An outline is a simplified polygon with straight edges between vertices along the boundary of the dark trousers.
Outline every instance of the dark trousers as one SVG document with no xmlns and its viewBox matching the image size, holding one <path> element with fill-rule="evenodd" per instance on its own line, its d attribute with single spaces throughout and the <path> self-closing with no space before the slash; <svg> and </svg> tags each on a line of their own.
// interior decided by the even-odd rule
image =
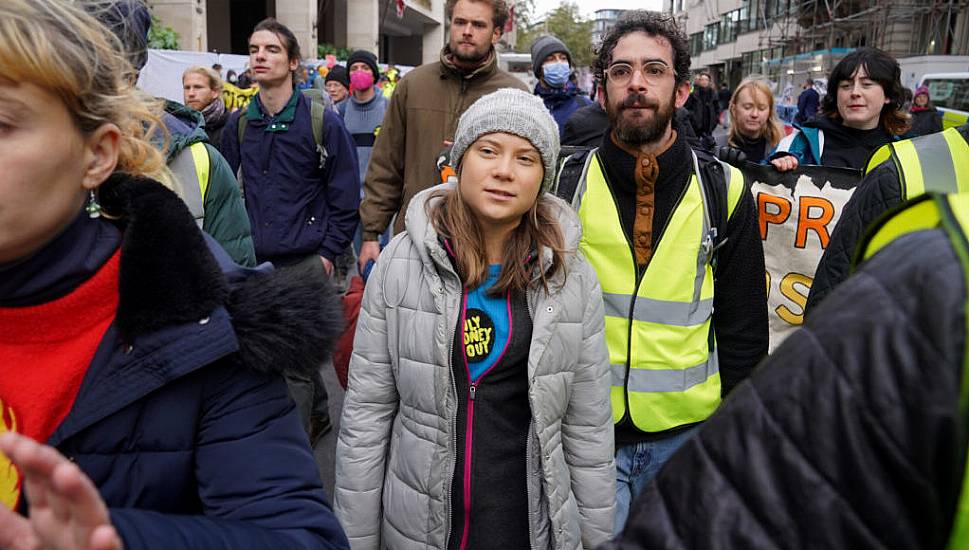
<svg viewBox="0 0 969 550">
<path fill-rule="evenodd" d="M 304 427 L 308 435 L 312 436 L 311 427 L 315 421 L 329 424 L 328 394 L 322 378 L 321 369 L 327 365 L 316 365 L 310 374 L 287 373 L 285 377 L 291 396 L 294 401 Z M 272 261 L 277 267 L 302 266 L 308 266 L 312 276 L 327 277 L 319 256 L 313 255 L 294 261 Z"/>
</svg>

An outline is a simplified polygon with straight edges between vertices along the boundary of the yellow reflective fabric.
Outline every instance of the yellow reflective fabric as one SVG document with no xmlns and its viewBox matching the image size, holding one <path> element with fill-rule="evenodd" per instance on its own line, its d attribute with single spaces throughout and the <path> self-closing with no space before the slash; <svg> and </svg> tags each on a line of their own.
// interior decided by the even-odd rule
<svg viewBox="0 0 969 550">
<path fill-rule="evenodd" d="M 728 176 L 728 218 L 733 214 L 743 195 L 746 190 L 746 186 L 744 180 L 743 172 L 738 168 L 726 163 L 720 163 L 725 169 Z"/>
<path fill-rule="evenodd" d="M 904 196 L 909 197 L 915 197 L 925 193 L 925 187 L 921 163 L 917 152 L 915 146 L 911 140 L 905 140 L 893 144 L 895 152 L 902 175 L 902 181 L 904 181 Z"/>
<path fill-rule="evenodd" d="M 891 144 L 886 144 L 877 149 L 873 155 L 870 158 L 866 166 L 866 174 L 871 172 L 880 164 L 891 158 Z"/>
<path fill-rule="evenodd" d="M 708 259 L 701 248 L 709 229 L 705 220 L 704 196 L 698 178 L 693 176 L 660 241 L 654 244 L 654 253 L 637 289 L 634 256 L 620 222 L 620 218 L 596 155 L 591 161 L 586 176 L 586 189 L 579 210 L 584 232 L 579 248 L 597 272 L 606 302 L 606 338 L 613 370 L 612 400 L 614 421 L 620 421 L 627 412 L 637 428 L 647 432 L 657 432 L 706 419 L 719 405 L 721 388 L 715 353 L 710 350 L 713 277 Z"/>
<path fill-rule="evenodd" d="M 943 113 L 943 117 L 942 121 L 944 129 L 954 128 L 966 124 L 969 120 L 969 115 L 966 113 L 957 111 L 945 110 Z"/>
<path fill-rule="evenodd" d="M 203 201 L 206 195 L 209 182 L 210 159 L 205 145 L 201 141 L 191 145 L 190 149 L 193 159 L 198 183 Z"/>
<path fill-rule="evenodd" d="M 877 165 L 894 155 L 893 161 L 898 170 L 904 198 L 911 199 L 927 192 L 952 193 L 957 192 L 969 192 L 969 145 L 956 128 L 897 142 L 883 146 L 871 158 L 867 166 L 867 172 L 871 172 Z"/>
<path fill-rule="evenodd" d="M 962 264 L 964 278 L 969 289 L 969 250 L 967 246 L 966 236 L 969 235 L 969 194 L 951 194 L 946 197 L 950 211 L 955 219 L 955 224 L 950 223 L 950 218 L 943 217 L 943 225 L 948 232 L 954 249 Z M 967 463 L 963 472 L 962 488 L 956 510 L 953 526 L 947 546 L 947 550 L 962 550 L 969 547 L 969 453 L 967 453 Z M 965 435 L 969 421 L 969 335 L 966 335 L 962 374 L 960 385 L 959 416 L 962 422 L 962 430 Z M 969 319 L 967 319 L 967 330 L 969 330 Z"/>
<path fill-rule="evenodd" d="M 959 132 L 954 129 L 942 131 L 941 135 L 945 140 L 949 148 L 951 159 L 956 177 L 956 183 L 959 194 L 969 192 L 969 145 Z"/>
<path fill-rule="evenodd" d="M 916 231 L 928 229 L 938 226 L 940 219 L 938 207 L 933 201 L 925 200 L 906 208 L 895 215 L 872 235 L 864 246 L 864 254 L 863 259 L 868 259 L 894 240 L 906 234 Z"/>
<path fill-rule="evenodd" d="M 915 231 L 940 227 L 945 231 L 962 266 L 963 276 L 969 289 L 969 249 L 966 238 L 969 233 L 969 194 L 961 193 L 946 194 L 930 193 L 910 201 L 892 216 L 883 222 L 861 247 L 860 251 L 864 259 L 870 258 L 897 238 Z M 969 547 L 969 453 L 967 453 L 967 463 L 964 468 L 961 491 L 947 545 L 947 550 L 964 550 Z M 966 334 L 963 355 L 958 417 L 964 437 L 969 431 L 969 334 Z M 969 318 L 965 324 L 969 331 Z M 959 444 L 966 445 L 964 440 Z M 969 305 L 965 305 L 967 312 Z"/>
</svg>

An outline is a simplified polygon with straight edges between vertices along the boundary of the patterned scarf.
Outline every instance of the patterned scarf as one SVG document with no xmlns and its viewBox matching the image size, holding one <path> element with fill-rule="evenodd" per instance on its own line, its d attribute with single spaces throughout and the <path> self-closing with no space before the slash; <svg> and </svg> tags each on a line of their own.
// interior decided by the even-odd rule
<svg viewBox="0 0 969 550">
<path fill-rule="evenodd" d="M 213 127 L 213 123 L 220 120 L 224 117 L 226 106 L 221 96 L 213 101 L 201 111 L 202 114 L 206 123 L 206 127 L 209 128 Z"/>
</svg>

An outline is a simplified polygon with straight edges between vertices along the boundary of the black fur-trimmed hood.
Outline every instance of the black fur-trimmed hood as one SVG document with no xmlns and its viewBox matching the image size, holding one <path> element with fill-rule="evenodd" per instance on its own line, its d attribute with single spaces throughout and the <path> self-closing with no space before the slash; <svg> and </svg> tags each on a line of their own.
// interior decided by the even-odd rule
<svg viewBox="0 0 969 550">
<path fill-rule="evenodd" d="M 307 267 L 292 267 L 272 271 L 247 269 L 216 259 L 185 205 L 173 192 L 154 181 L 117 174 L 103 184 L 99 191 L 103 210 L 123 231 L 120 271 L 120 299 L 115 323 L 123 339 L 129 342 L 167 327 L 197 322 L 223 306 L 229 312 L 240 348 L 233 359 L 242 366 L 263 372 L 309 371 L 318 368 L 330 355 L 344 324 L 341 300 L 336 289 L 322 273 Z"/>
</svg>

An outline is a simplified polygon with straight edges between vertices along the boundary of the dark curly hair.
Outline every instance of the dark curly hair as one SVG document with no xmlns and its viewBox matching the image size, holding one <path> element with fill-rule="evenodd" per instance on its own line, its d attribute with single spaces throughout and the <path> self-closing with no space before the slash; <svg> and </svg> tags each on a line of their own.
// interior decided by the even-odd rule
<svg viewBox="0 0 969 550">
<path fill-rule="evenodd" d="M 503 32 L 510 14 L 507 2 L 504 0 L 466 0 L 470 2 L 483 2 L 490 5 L 493 11 L 492 21 L 494 25 L 499 31 Z M 445 6 L 445 14 L 447 19 L 451 20 L 455 6 L 459 0 L 447 0 Z"/>
<path fill-rule="evenodd" d="M 673 52 L 673 66 L 677 86 L 688 81 L 691 62 L 688 40 L 684 32 L 677 24 L 672 15 L 659 12 L 640 10 L 626 11 L 617 21 L 614 27 L 604 36 L 600 45 L 596 51 L 596 57 L 593 67 L 595 79 L 604 86 L 606 81 L 605 72 L 612 63 L 612 53 L 617 43 L 623 36 L 635 32 L 644 32 L 648 35 L 662 37 L 670 42 Z"/>
<path fill-rule="evenodd" d="M 837 94 L 840 83 L 847 80 L 851 80 L 859 68 L 864 67 L 870 79 L 881 86 L 889 102 L 882 107 L 879 124 L 892 135 L 902 135 L 910 128 L 910 117 L 903 108 L 905 100 L 905 90 L 900 81 L 900 67 L 895 58 L 880 49 L 869 47 L 863 47 L 852 52 L 843 58 L 834 68 L 828 78 L 827 91 L 821 102 L 821 110 L 824 116 L 842 123 L 837 103 Z"/>
</svg>

